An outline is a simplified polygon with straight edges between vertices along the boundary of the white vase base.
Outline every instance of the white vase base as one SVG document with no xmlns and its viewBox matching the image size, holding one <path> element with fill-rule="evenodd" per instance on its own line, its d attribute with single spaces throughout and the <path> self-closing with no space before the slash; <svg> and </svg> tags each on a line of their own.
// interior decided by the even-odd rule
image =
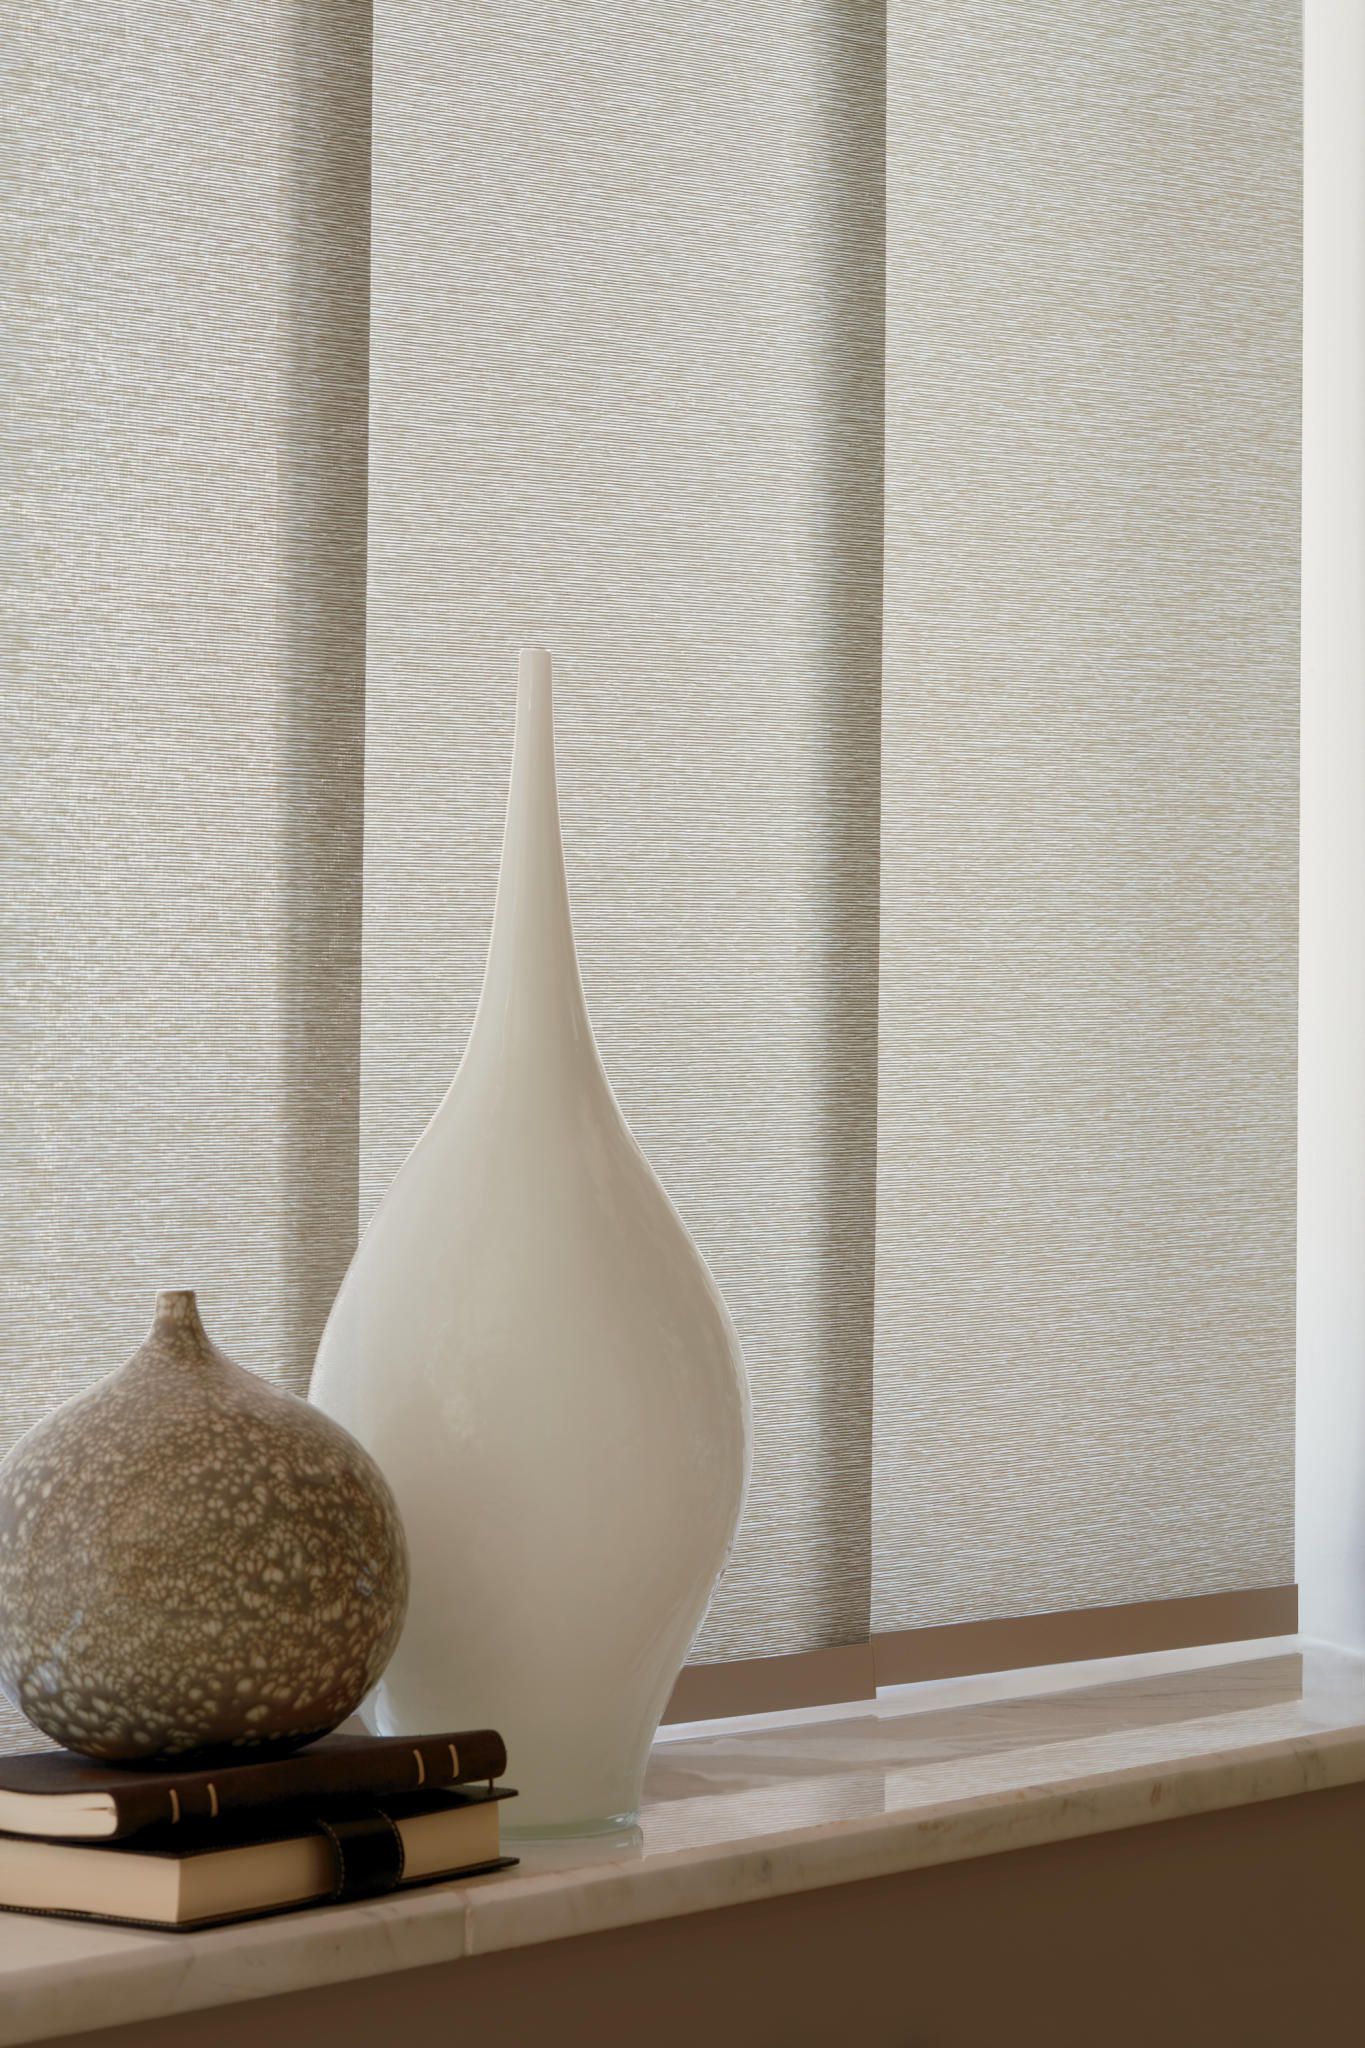
<svg viewBox="0 0 1365 2048">
<path fill-rule="evenodd" d="M 638 1809 L 626 1813 L 559 1823 L 527 1821 L 519 1824 L 508 1818 L 501 1827 L 501 1834 L 504 1839 L 527 1843 L 539 1841 L 550 1842 L 589 1838 L 621 1838 L 633 1833 L 639 1836 Z M 504 1812 L 514 1812 L 516 1808 L 509 1808 Z"/>
</svg>

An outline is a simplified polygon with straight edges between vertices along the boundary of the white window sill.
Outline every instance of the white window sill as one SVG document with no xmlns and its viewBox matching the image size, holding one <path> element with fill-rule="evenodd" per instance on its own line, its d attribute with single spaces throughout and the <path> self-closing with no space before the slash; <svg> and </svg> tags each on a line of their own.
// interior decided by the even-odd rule
<svg viewBox="0 0 1365 2048">
<path fill-rule="evenodd" d="M 0 2048 L 72 2032 L 184 2013 L 1028 1847 L 1365 1780 L 1365 1660 L 1299 1638 L 899 1689 L 863 1706 L 671 1730 L 655 1752 L 637 1838 L 517 1848 L 524 1861 L 513 1871 L 388 1898 L 180 1936 L 0 1913 Z"/>
</svg>

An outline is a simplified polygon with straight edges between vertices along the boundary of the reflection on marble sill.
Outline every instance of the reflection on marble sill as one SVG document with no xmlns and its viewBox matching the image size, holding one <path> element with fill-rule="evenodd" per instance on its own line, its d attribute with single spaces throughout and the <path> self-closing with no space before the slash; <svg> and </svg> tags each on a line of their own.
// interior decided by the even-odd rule
<svg viewBox="0 0 1365 2048">
<path fill-rule="evenodd" d="M 1365 1722 L 1365 1663 L 1329 1649 L 1307 1646 L 1268 1657 L 1253 1655 L 1193 1669 L 1160 1668 L 1148 1675 L 931 1711 L 894 1694 L 831 1718 L 668 1740 L 657 1745 L 649 1770 L 638 1842 L 520 1843 L 527 1873 L 636 1862 L 766 1837 L 1047 1785 L 1224 1754 Z M 1125 1670 L 1142 1660 L 1122 1659 Z"/>
<path fill-rule="evenodd" d="M 519 1869 L 365 1902 L 179 1936 L 0 1914 L 0 2048 L 76 2030 L 212 2006 L 930 1866 L 1365 1779 L 1365 1660 L 1310 1643 L 1180 1669 L 1164 1654 L 1144 1673 L 1131 1658 L 1089 1685 L 926 1709 L 900 1691 L 835 1718 L 697 1734 L 659 1744 L 650 1766 L 639 1839 L 519 1844 Z"/>
</svg>

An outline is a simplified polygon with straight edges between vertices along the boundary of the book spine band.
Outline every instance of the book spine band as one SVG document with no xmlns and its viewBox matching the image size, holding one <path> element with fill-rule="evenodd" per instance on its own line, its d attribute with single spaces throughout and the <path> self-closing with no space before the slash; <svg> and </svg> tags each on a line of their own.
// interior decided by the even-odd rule
<svg viewBox="0 0 1365 2048">
<path fill-rule="evenodd" d="M 331 1846 L 336 1880 L 330 1895 L 332 1902 L 345 1902 L 379 1896 L 393 1890 L 403 1879 L 405 1856 L 401 1833 L 389 1815 L 376 1805 L 360 1806 L 344 1815 L 316 1816 L 316 1825 Z"/>
</svg>

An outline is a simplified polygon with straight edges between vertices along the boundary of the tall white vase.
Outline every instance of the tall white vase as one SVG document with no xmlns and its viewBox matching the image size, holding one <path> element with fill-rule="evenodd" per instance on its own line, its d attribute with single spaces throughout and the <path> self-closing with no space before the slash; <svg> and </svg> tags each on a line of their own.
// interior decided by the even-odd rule
<svg viewBox="0 0 1365 2048">
<path fill-rule="evenodd" d="M 406 1629 L 384 1678 L 362 1711 L 383 1734 L 490 1725 L 503 1731 L 520 1800 L 508 1818 L 537 1830 L 586 1831 L 626 1823 L 636 1811 L 649 1743 L 734 1538 L 748 1466 L 749 1395 L 736 1334 L 712 1277 L 626 1126 L 599 1059 L 580 984 L 560 837 L 549 655 L 535 648 L 520 655 L 516 738 L 496 910 L 482 994 L 464 1057 L 448 1093 L 374 1215 L 338 1296 L 319 1348 L 310 1398 L 367 1446 L 395 1490 L 410 1544 L 412 1584 Z"/>
</svg>

